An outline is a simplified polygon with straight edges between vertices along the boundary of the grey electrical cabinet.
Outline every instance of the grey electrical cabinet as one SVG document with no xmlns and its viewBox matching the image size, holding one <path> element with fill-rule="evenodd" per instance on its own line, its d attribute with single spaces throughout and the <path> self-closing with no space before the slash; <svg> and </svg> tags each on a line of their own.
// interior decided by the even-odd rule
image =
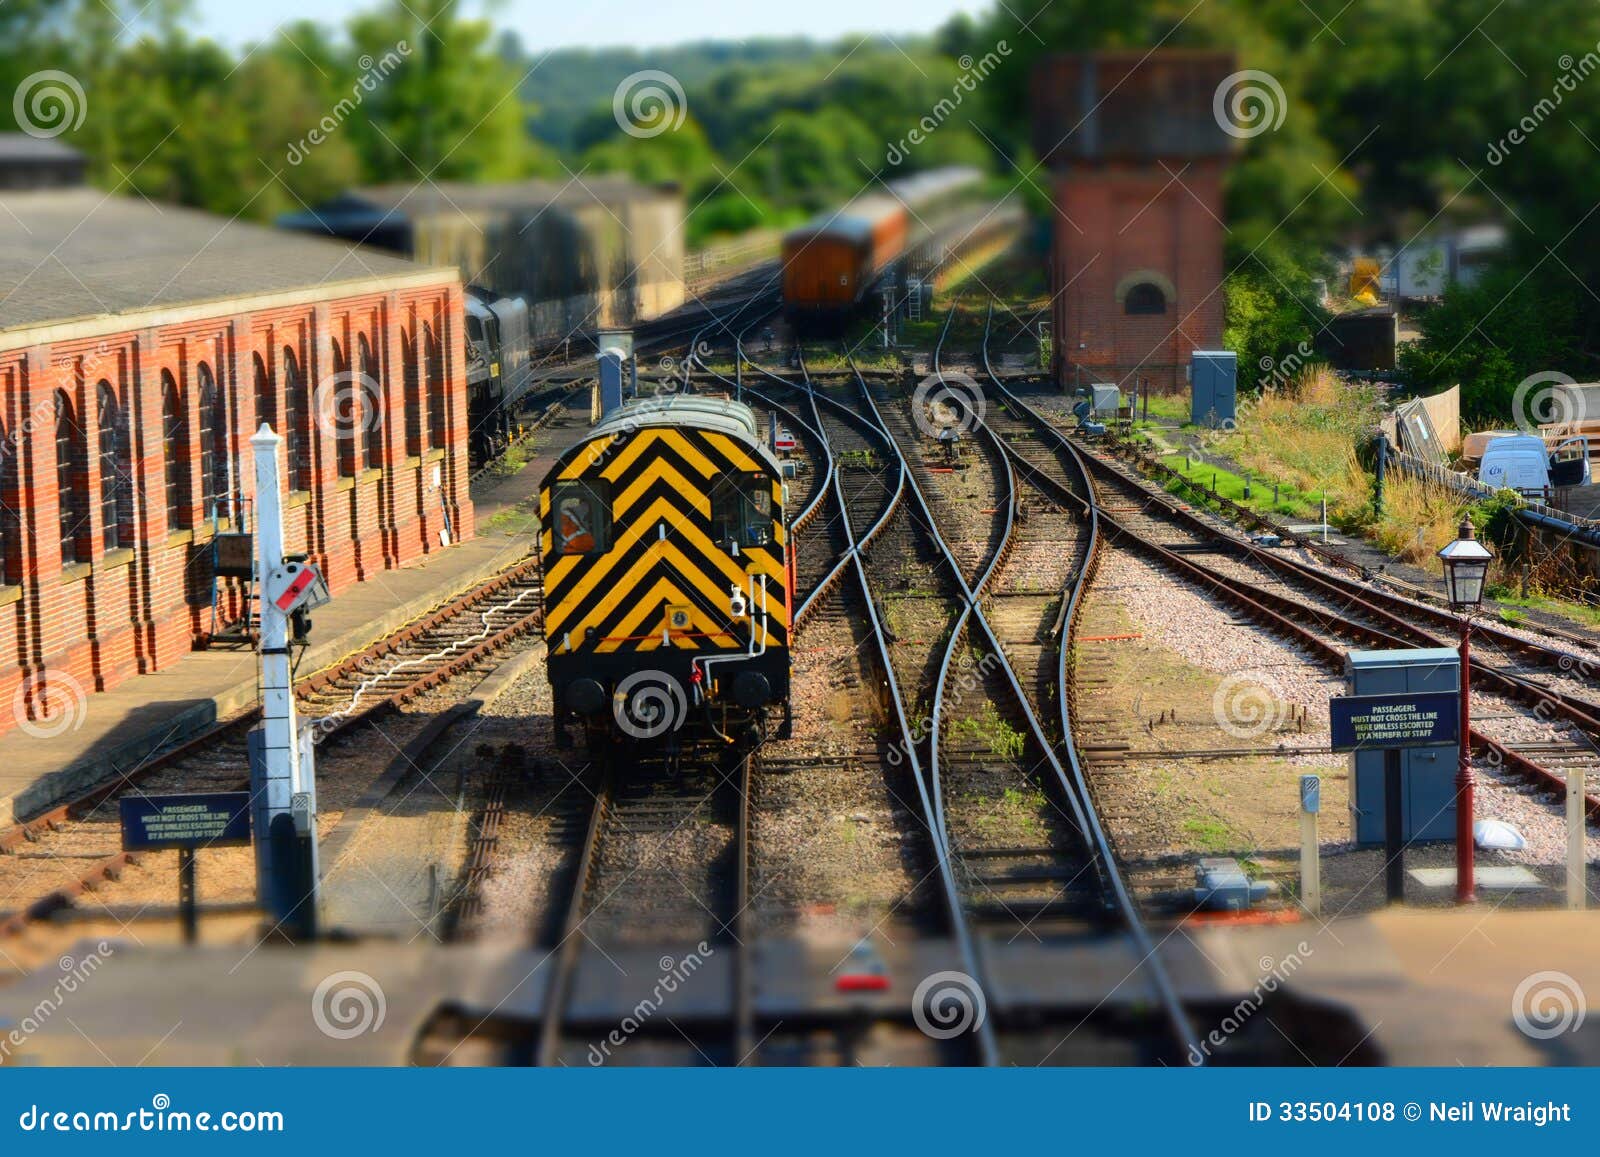
<svg viewBox="0 0 1600 1157">
<path fill-rule="evenodd" d="M 1451 746 L 1406 749 L 1402 754 L 1402 839 L 1407 840 L 1453 840 L 1455 832 L 1455 774 L 1459 753 Z M 1346 666 L 1349 695 L 1370 695 L 1412 692 L 1459 692 L 1460 665 L 1458 652 L 1451 648 L 1421 648 L 1348 652 Z M 1349 803 L 1355 840 L 1358 845 L 1382 845 L 1385 839 L 1384 754 L 1380 749 L 1352 752 Z"/>
<path fill-rule="evenodd" d="M 1216 428 L 1231 425 L 1236 420 L 1237 356 L 1233 351 L 1195 351 L 1192 355 L 1191 372 L 1191 423 Z"/>
<path fill-rule="evenodd" d="M 1093 417 L 1108 417 L 1115 418 L 1122 404 L 1122 397 L 1120 389 L 1115 383 L 1095 383 L 1090 387 L 1091 413 Z"/>
</svg>

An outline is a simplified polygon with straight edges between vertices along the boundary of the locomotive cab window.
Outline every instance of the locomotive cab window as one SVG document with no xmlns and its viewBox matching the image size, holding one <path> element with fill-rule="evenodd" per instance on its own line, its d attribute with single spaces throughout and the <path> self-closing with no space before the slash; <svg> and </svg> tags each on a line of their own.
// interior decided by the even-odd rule
<svg viewBox="0 0 1600 1157">
<path fill-rule="evenodd" d="M 712 539 L 722 545 L 765 546 L 771 541 L 772 517 L 770 483 L 764 476 L 753 475 L 744 477 L 724 478 L 715 485 L 711 497 Z"/>
<path fill-rule="evenodd" d="M 601 553 L 610 548 L 611 530 L 609 496 L 605 485 L 584 481 L 564 481 L 556 483 L 552 497 L 553 527 L 556 550 L 559 555 L 581 555 Z"/>
</svg>

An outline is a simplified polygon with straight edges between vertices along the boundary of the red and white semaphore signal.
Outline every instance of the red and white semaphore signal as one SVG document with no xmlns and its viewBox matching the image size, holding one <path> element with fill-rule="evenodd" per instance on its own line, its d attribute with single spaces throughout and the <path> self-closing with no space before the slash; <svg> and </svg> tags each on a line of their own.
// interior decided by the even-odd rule
<svg viewBox="0 0 1600 1157">
<path fill-rule="evenodd" d="M 278 454 L 283 439 L 264 424 L 250 440 L 254 456 L 257 548 L 256 573 L 261 585 L 259 650 L 261 659 L 262 723 L 252 741 L 252 784 L 259 899 L 279 930 L 296 939 L 315 936 L 319 873 L 316 832 L 316 792 L 312 733 L 298 726 L 293 692 L 290 655 L 292 617 L 328 601 L 327 586 L 317 569 L 306 560 L 284 558 Z"/>
</svg>

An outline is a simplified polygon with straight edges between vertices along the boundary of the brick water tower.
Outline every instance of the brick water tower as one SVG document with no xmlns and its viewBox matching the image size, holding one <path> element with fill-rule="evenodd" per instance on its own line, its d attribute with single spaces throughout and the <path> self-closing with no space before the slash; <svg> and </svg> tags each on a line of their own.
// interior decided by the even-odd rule
<svg viewBox="0 0 1600 1157">
<path fill-rule="evenodd" d="M 1033 75 L 1034 146 L 1049 175 L 1054 202 L 1050 266 L 1053 301 L 1053 373 L 1064 387 L 1114 381 L 1126 390 L 1145 382 L 1157 393 L 1182 392 L 1192 351 L 1221 348 L 1223 323 L 1223 181 L 1236 138 L 1225 131 L 1214 114 L 1214 97 L 1236 68 L 1230 52 L 1169 50 L 1153 52 L 1105 52 L 1047 58 Z"/>
</svg>

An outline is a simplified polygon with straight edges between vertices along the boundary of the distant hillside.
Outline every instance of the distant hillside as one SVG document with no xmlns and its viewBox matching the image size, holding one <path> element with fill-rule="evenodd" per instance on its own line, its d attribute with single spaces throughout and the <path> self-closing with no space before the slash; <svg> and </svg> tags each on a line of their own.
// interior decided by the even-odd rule
<svg viewBox="0 0 1600 1157">
<path fill-rule="evenodd" d="M 837 49 L 804 38 L 701 42 L 658 49 L 564 49 L 553 52 L 524 81 L 521 92 L 539 111 L 530 126 L 535 136 L 564 152 L 574 147 L 577 126 L 598 107 L 608 107 L 618 83 L 631 74 L 648 68 L 670 73 L 687 90 L 701 86 L 722 70 L 735 66 L 785 66 L 804 63 L 825 56 L 837 59 Z M 530 69 L 540 54 L 522 49 Z"/>
</svg>

